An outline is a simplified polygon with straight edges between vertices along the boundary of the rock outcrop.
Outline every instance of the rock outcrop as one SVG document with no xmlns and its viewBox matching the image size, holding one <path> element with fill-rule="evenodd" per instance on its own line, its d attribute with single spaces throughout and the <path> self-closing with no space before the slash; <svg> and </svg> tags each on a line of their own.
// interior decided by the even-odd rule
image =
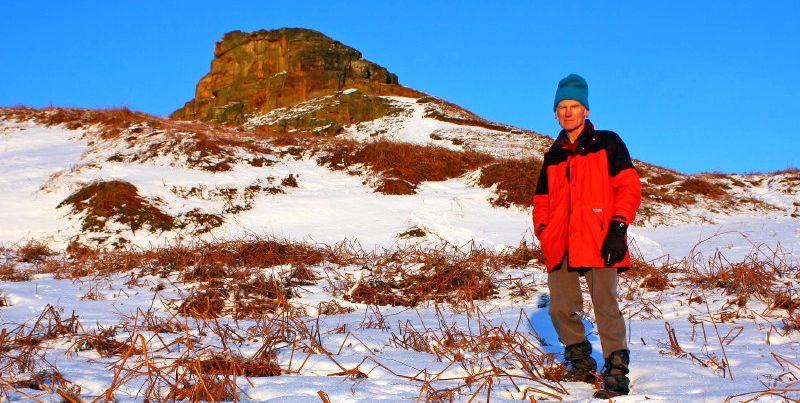
<svg viewBox="0 0 800 403">
<path fill-rule="evenodd" d="M 265 30 L 249 33 L 234 31 L 226 34 L 216 45 L 210 73 L 203 77 L 197 85 L 195 98 L 173 113 L 172 118 L 190 120 L 214 120 L 234 124 L 243 124 L 248 117 L 267 113 L 275 109 L 291 107 L 307 101 L 337 94 L 354 87 L 363 98 L 356 102 L 338 103 L 328 116 L 330 121 L 348 125 L 359 119 L 380 117 L 391 111 L 381 99 L 371 99 L 381 95 L 393 95 L 417 97 L 426 95 L 399 85 L 397 76 L 383 67 L 364 59 L 360 52 L 313 30 L 294 28 L 283 28 L 276 30 Z"/>
</svg>

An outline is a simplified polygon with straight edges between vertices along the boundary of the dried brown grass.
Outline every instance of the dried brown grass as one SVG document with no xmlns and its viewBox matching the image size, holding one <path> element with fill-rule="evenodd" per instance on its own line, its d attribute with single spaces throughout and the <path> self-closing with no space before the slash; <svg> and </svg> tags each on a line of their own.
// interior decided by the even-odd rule
<svg viewBox="0 0 800 403">
<path fill-rule="evenodd" d="M 115 340 L 112 332 L 101 332 L 94 334 L 86 334 L 78 337 L 77 340 L 73 343 L 72 350 L 77 351 L 95 350 L 101 357 L 108 358 L 116 356 L 121 356 L 125 354 L 134 355 L 138 355 L 142 354 L 142 350 L 133 346 L 132 344 Z"/>
<path fill-rule="evenodd" d="M 423 324 L 418 328 L 410 322 L 398 323 L 396 327 L 397 331 L 391 333 L 390 345 L 404 349 L 428 353 L 434 355 L 437 361 L 450 363 L 461 367 L 466 373 L 458 386 L 447 389 L 445 395 L 448 399 L 471 394 L 472 400 L 480 393 L 484 386 L 492 384 L 492 379 L 508 379 L 522 399 L 529 393 L 536 393 L 558 399 L 567 391 L 557 382 L 565 373 L 565 367 L 556 359 L 555 355 L 546 353 L 542 350 L 539 338 L 535 333 L 520 331 L 519 325 L 530 321 L 521 311 L 516 327 L 512 325 L 499 326 L 486 319 L 481 310 L 474 306 L 470 312 L 470 316 L 477 324 L 474 329 L 460 327 L 455 323 L 448 323 L 443 312 L 436 306 L 436 320 L 438 326 L 428 327 Z M 441 396 L 443 390 L 436 391 L 427 381 L 423 381 L 423 394 Z M 521 380 L 530 385 L 524 389 L 516 384 L 515 379 Z M 439 375 L 431 374 L 435 380 Z M 478 388 L 473 387 L 481 384 Z"/>
<path fill-rule="evenodd" d="M 736 296 L 744 302 L 752 298 L 757 298 L 763 301 L 772 300 L 776 295 L 774 285 L 777 278 L 777 272 L 766 262 L 758 258 L 758 254 L 749 254 L 742 262 L 729 262 L 721 252 L 717 251 L 712 257 L 708 259 L 707 264 L 702 268 L 693 265 L 688 267 L 686 278 L 688 282 L 705 289 L 716 288 L 724 290 L 726 294 Z"/>
<path fill-rule="evenodd" d="M 727 192 L 719 184 L 711 182 L 707 180 L 695 177 L 687 178 L 677 186 L 677 190 L 688 194 L 705 196 L 703 197 L 714 200 L 720 200 L 726 196 L 728 196 Z"/>
<path fill-rule="evenodd" d="M 473 248 L 418 249 L 410 247 L 380 252 L 364 252 L 353 242 L 321 247 L 267 239 L 188 246 L 178 246 L 148 251 L 120 250 L 111 252 L 76 250 L 71 262 L 83 261 L 81 270 L 95 276 L 127 270 L 134 276 L 178 276 L 178 283 L 192 282 L 193 291 L 164 317 L 156 317 L 154 309 L 124 319 L 117 328 L 86 333 L 75 316 L 66 319 L 52 306 L 33 324 L 12 331 L 0 330 L 0 376 L 36 369 L 47 340 L 76 337 L 76 351 L 90 347 L 103 357 L 113 358 L 114 380 L 102 398 L 111 399 L 125 385 L 140 382 L 144 385 L 136 398 L 159 400 L 167 396 L 177 399 L 239 400 L 247 398 L 238 387 L 247 378 L 300 372 L 312 356 L 330 360 L 337 368 L 329 373 L 356 382 L 374 375 L 369 368 L 377 368 L 420 386 L 421 396 L 461 399 L 490 396 L 492 385 L 501 380 L 510 382 L 509 391 L 519 398 L 534 395 L 555 399 L 568 392 L 557 381 L 565 371 L 553 354 L 543 353 L 538 335 L 525 331 L 530 320 L 521 312 L 517 327 L 490 322 L 472 300 L 492 297 L 503 280 L 496 275 L 502 268 L 525 268 L 540 253 L 527 242 L 500 254 Z M 439 373 L 404 374 L 381 362 L 380 355 L 368 354 L 359 365 L 346 365 L 337 361 L 342 348 L 362 342 L 344 326 L 329 331 L 343 335 L 339 353 L 322 341 L 325 332 L 319 321 L 299 316 L 290 304 L 295 288 L 324 279 L 310 267 L 323 264 L 366 265 L 367 274 L 359 284 L 346 283 L 331 292 L 344 296 L 344 290 L 362 288 L 363 303 L 415 306 L 427 301 L 448 303 L 465 310 L 471 324 L 461 328 L 435 305 L 436 319 L 416 325 L 406 321 L 392 326 L 376 305 L 367 306 L 362 328 L 389 332 L 391 347 L 428 353 L 449 365 Z M 783 260 L 779 251 L 757 250 L 748 261 L 730 262 L 715 253 L 710 269 L 695 255 L 677 263 L 658 265 L 638 258 L 621 278 L 633 288 L 650 290 L 634 297 L 652 299 L 660 293 L 657 278 L 668 278 L 665 291 L 675 282 L 704 290 L 729 291 L 760 299 L 757 289 L 742 288 L 745 262 L 749 269 L 772 272 L 773 292 L 766 297 L 773 310 L 786 311 L 783 332 L 800 330 L 795 297 L 789 288 L 773 286 L 797 277 L 800 270 Z M 661 345 L 665 354 L 684 358 L 731 376 L 727 357 L 681 346 L 674 330 L 667 328 L 668 342 Z M 247 340 L 263 340 L 263 347 L 256 354 L 244 356 L 232 348 Z M 334 301 L 318 306 L 320 315 L 343 314 L 351 310 Z M 274 356 L 279 347 L 292 350 L 289 365 L 278 365 Z M 277 276 L 266 276 L 256 269 L 266 267 L 265 261 L 276 266 L 289 265 Z M 241 329 L 236 321 L 219 322 L 221 316 L 252 319 L 253 328 Z M 447 389 L 435 383 L 456 366 L 461 375 L 447 379 Z M 721 344 L 730 343 L 738 334 L 734 331 L 718 338 Z M 718 315 L 709 312 L 708 319 L 697 320 L 697 327 L 715 320 Z M 223 346 L 208 345 L 209 334 Z M 174 334 L 173 338 L 159 342 L 162 334 Z M 145 339 L 139 331 L 158 333 Z M 695 270 L 703 277 L 693 277 Z"/>
<path fill-rule="evenodd" d="M 48 362 L 45 357 L 45 350 L 49 341 L 77 335 L 83 328 L 77 317 L 73 314 L 68 317 L 63 317 L 61 311 L 50 305 L 46 305 L 39 316 L 29 322 L 13 327 L 9 324 L 0 329 L 0 380 L 7 380 L 20 379 L 17 383 L 3 383 L 0 387 L 0 391 L 6 390 L 3 384 L 13 389 L 24 388 L 43 390 L 54 393 L 59 389 L 72 393 L 73 389 L 70 384 L 63 379 L 57 369 Z M 45 378 L 51 375 L 56 378 L 48 384 Z M 52 388 L 46 389 L 41 389 L 36 385 L 46 385 Z"/>
<path fill-rule="evenodd" d="M 22 121 L 32 121 L 49 126 L 60 125 L 68 129 L 75 130 L 81 129 L 101 140 L 123 140 L 130 150 L 141 144 L 147 145 L 135 153 L 123 153 L 112 156 L 108 160 L 129 162 L 150 160 L 171 153 L 179 152 L 189 166 L 214 172 L 231 170 L 233 164 L 244 161 L 237 154 L 236 150 L 244 150 L 253 155 L 268 155 L 273 153 L 258 140 L 235 128 L 212 122 L 195 122 L 170 120 L 123 108 L 103 109 L 60 108 L 52 107 L 41 109 L 19 107 L 17 108 L 0 108 L 0 117 L 11 120 Z M 162 136 L 159 141 L 151 141 L 150 137 L 156 135 Z"/>
<path fill-rule="evenodd" d="M 635 284 L 625 287 L 630 290 L 636 288 L 641 288 L 647 291 L 663 291 L 671 285 L 667 275 L 674 270 L 664 263 L 658 268 L 651 262 L 646 261 L 641 258 L 633 257 L 631 260 L 631 265 L 630 269 L 625 271 L 620 275 L 623 282 L 630 281 Z"/>
<path fill-rule="evenodd" d="M 50 126 L 62 125 L 66 128 L 72 130 L 83 129 L 96 125 L 103 126 L 102 136 L 106 138 L 117 136 L 125 129 L 133 123 L 147 121 L 158 118 L 139 112 L 135 112 L 127 108 L 95 109 L 63 108 L 51 107 L 40 109 L 25 107 L 18 108 L 0 108 L 0 116 L 9 119 L 22 121 L 31 120 Z"/>
<path fill-rule="evenodd" d="M 442 181 L 460 176 L 494 160 L 490 155 L 473 152 L 453 151 L 445 148 L 377 140 L 365 143 L 360 143 L 350 140 L 333 140 L 319 150 L 322 154 L 317 160 L 321 165 L 340 170 L 359 165 L 369 168 L 379 179 L 378 191 L 385 194 L 414 194 L 417 186 L 424 181 Z M 353 173 L 362 174 L 355 170 Z"/>
<path fill-rule="evenodd" d="M 526 241 L 522 241 L 516 248 L 507 250 L 499 255 L 500 263 L 501 265 L 516 268 L 522 268 L 533 262 L 536 263 L 540 263 L 544 262 L 544 256 L 541 247 L 538 243 L 529 245 Z"/>
<path fill-rule="evenodd" d="M 32 272 L 29 270 L 22 270 L 18 268 L 16 263 L 12 261 L 7 261 L 0 264 L 0 281 L 19 282 L 25 281 L 29 281 L 32 277 Z"/>
<path fill-rule="evenodd" d="M 41 262 L 47 258 L 55 255 L 56 253 L 47 246 L 44 242 L 31 240 L 26 243 L 17 250 L 18 259 L 22 262 L 26 263 Z"/>
<path fill-rule="evenodd" d="M 508 207 L 512 205 L 525 208 L 532 206 L 538 178 L 543 162 L 538 158 L 530 158 L 523 160 L 508 159 L 499 161 L 482 168 L 478 184 L 483 187 L 489 187 L 496 186 L 497 197 L 491 200 L 492 205 L 502 207 Z"/>
<path fill-rule="evenodd" d="M 679 179 L 679 177 L 673 174 L 668 172 L 657 174 L 648 178 L 648 182 L 653 185 L 660 186 L 666 185 L 677 182 Z"/>
<path fill-rule="evenodd" d="M 475 300 L 489 299 L 496 294 L 496 288 L 492 276 L 499 268 L 499 258 L 485 251 L 476 248 L 466 252 L 444 249 L 425 251 L 409 248 L 408 250 L 393 252 L 391 256 L 380 259 L 370 272 L 345 298 L 352 301 L 370 304 L 414 307 L 425 301 L 446 302 L 453 304 L 461 304 Z"/>
<path fill-rule="evenodd" d="M 99 181 L 93 182 L 76 191 L 60 203 L 58 207 L 70 206 L 73 214 L 84 214 L 82 227 L 83 231 L 100 231 L 104 230 L 108 221 L 113 220 L 130 227 L 133 232 L 145 227 L 152 232 L 172 230 L 176 222 L 173 217 L 165 213 L 149 201 L 140 196 L 136 187 L 125 181 L 114 180 L 112 181 Z"/>
</svg>

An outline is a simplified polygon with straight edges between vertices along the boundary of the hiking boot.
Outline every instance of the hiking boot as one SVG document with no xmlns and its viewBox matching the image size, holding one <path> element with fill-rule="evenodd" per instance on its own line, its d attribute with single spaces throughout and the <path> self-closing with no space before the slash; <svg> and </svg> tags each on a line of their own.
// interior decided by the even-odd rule
<svg viewBox="0 0 800 403">
<path fill-rule="evenodd" d="M 601 373 L 603 380 L 603 389 L 596 392 L 592 397 L 606 399 L 612 397 L 629 394 L 629 378 L 626 376 L 629 372 L 629 350 L 619 350 L 614 352 L 605 359 L 605 363 Z"/>
<path fill-rule="evenodd" d="M 564 353 L 564 364 L 568 368 L 562 380 L 574 382 L 593 382 L 595 377 L 594 373 L 597 369 L 597 364 L 595 359 L 591 357 L 592 347 L 588 340 L 583 341 L 583 342 L 567 346 Z"/>
<path fill-rule="evenodd" d="M 603 389 L 595 391 L 592 397 L 595 399 L 611 399 L 611 398 L 620 396 L 623 394 L 616 392 L 613 391 Z"/>
</svg>

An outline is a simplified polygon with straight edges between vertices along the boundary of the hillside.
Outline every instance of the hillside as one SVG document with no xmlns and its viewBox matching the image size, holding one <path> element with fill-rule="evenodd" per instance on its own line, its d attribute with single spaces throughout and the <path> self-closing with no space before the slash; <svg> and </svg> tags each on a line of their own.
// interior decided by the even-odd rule
<svg viewBox="0 0 800 403">
<path fill-rule="evenodd" d="M 420 98 L 384 97 L 395 111 L 389 116 L 344 126 L 338 136 L 323 135 L 313 131 L 265 132 L 257 128 L 284 120 L 296 122 L 299 115 L 313 113 L 313 102 L 324 103 L 332 99 L 359 96 L 355 90 L 254 116 L 240 126 L 198 121 L 176 121 L 125 110 L 105 110 L 0 108 L 4 157 L 3 197 L 5 221 L 19 223 L 3 228 L 0 239 L 10 243 L 29 238 L 50 239 L 51 245 L 61 248 L 74 241 L 112 246 L 127 242 L 143 245 L 197 237 L 205 239 L 233 236 L 245 232 L 325 239 L 325 231 L 298 228 L 296 222 L 281 223 L 286 215 L 303 215 L 311 222 L 342 228 L 341 238 L 352 237 L 384 212 L 403 205 L 407 215 L 399 222 L 387 223 L 363 242 L 382 245 L 414 225 L 426 226 L 429 237 L 461 244 L 484 232 L 514 234 L 486 240 L 493 246 L 517 241 L 529 228 L 529 211 L 542 153 L 552 140 L 536 133 L 485 121 L 456 106 L 428 96 Z M 644 201 L 636 225 L 648 227 L 714 223 L 731 216 L 756 216 L 797 217 L 800 207 L 800 172 L 790 171 L 768 174 L 707 174 L 688 176 L 636 160 L 643 182 Z M 484 206 L 486 213 L 510 218 L 496 223 L 500 228 L 482 231 L 463 219 L 438 224 L 418 217 L 425 210 L 433 220 L 459 214 L 452 206 L 423 206 L 428 192 L 436 192 L 444 186 L 461 189 L 451 196 Z M 369 214 L 348 219 L 345 227 L 327 214 L 331 204 L 324 199 L 347 195 L 362 199 L 371 206 Z M 91 196 L 112 180 L 127 184 L 129 195 L 116 200 Z M 141 201 L 136 211 L 123 209 L 131 197 Z M 294 211 L 299 198 L 307 200 L 306 211 Z M 83 201 L 72 197 L 83 191 Z"/>
</svg>

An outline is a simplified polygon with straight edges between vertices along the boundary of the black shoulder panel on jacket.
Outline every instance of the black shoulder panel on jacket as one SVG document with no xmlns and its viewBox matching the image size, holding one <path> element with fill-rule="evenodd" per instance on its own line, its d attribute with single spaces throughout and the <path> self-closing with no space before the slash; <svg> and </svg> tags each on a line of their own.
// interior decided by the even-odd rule
<svg viewBox="0 0 800 403">
<path fill-rule="evenodd" d="M 541 167 L 537 184 L 535 192 L 535 195 L 547 194 L 549 190 L 548 185 L 547 164 L 543 163 Z"/>
<path fill-rule="evenodd" d="M 616 175 L 623 170 L 629 168 L 634 168 L 627 147 L 619 136 L 615 132 L 609 131 L 600 131 L 606 139 L 606 148 L 608 160 L 609 172 L 612 177 Z"/>
</svg>

